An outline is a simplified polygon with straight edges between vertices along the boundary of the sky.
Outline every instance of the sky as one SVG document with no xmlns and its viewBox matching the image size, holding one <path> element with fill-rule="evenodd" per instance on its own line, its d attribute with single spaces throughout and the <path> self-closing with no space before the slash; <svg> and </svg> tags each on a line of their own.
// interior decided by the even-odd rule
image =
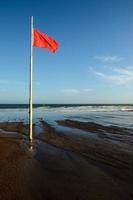
<svg viewBox="0 0 133 200">
<path fill-rule="evenodd" d="M 59 47 L 56 53 L 52 53 L 47 49 L 43 49 L 34 47 L 33 52 L 33 102 L 46 104 L 51 103 L 89 103 L 133 103 L 133 0 L 54 0 L 18 0 L 0 0 L 0 22 L 1 26 L 0 37 L 0 103 L 28 103 L 29 65 L 30 43 L 30 16 L 34 15 L 34 27 L 54 38 L 59 43 Z"/>
</svg>

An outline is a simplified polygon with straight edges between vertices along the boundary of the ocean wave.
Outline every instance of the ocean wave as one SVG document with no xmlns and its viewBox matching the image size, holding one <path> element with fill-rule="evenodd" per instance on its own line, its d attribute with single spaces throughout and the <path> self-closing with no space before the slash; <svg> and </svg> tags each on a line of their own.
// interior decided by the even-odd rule
<svg viewBox="0 0 133 200">
<path fill-rule="evenodd" d="M 42 111 L 49 112 L 115 112 L 119 111 L 124 112 L 124 111 L 128 112 L 130 112 L 128 111 L 133 112 L 133 106 L 67 106 L 53 107 L 47 106 L 49 107 L 45 106 L 47 107 L 41 107 L 35 108 L 36 111 L 40 111 L 44 112 Z"/>
<path fill-rule="evenodd" d="M 47 105 L 49 106 L 41 106 L 35 107 L 34 106 L 33 111 L 40 112 L 133 112 L 133 105 L 128 106 L 124 105 L 84 105 L 77 106 L 72 105 L 72 106 L 67 105 L 63 106 L 53 106 Z M 0 108 L 0 112 L 28 112 L 28 108 Z"/>
<path fill-rule="evenodd" d="M 28 108 L 2 108 L 1 110 L 0 108 L 0 112 L 23 112 L 28 111 Z"/>
</svg>

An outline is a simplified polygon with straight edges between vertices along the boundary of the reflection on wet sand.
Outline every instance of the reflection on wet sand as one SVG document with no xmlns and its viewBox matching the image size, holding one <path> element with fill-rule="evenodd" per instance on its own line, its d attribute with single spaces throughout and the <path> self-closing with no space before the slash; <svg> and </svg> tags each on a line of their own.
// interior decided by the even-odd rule
<svg viewBox="0 0 133 200">
<path fill-rule="evenodd" d="M 99 126 L 98 124 L 89 124 L 90 129 L 85 128 L 86 134 L 88 130 L 97 135 L 97 137 L 86 137 L 79 134 L 68 134 L 64 132 L 61 132 L 44 121 L 41 121 L 41 132 L 36 135 L 36 129 L 34 124 L 34 139 L 32 145 L 28 141 L 28 126 L 20 122 L 10 122 L 0 123 L 0 183 L 0 199 L 44 199 L 71 200 L 84 199 L 121 200 L 130 200 L 133 196 L 132 188 L 133 180 L 133 151 L 131 143 L 132 141 L 124 143 L 117 139 L 117 143 L 113 142 L 116 138 L 110 139 L 112 135 L 120 135 L 122 138 L 125 130 L 116 129 L 112 127 L 108 128 Z M 75 128 L 82 129 L 89 125 L 82 124 L 77 121 L 64 121 L 58 122 L 64 126 L 70 126 L 69 124 Z M 8 132 L 15 132 L 16 135 L 9 134 Z M 99 134 L 104 134 L 104 137 L 99 137 Z M 21 135 L 25 137 L 20 137 Z"/>
</svg>

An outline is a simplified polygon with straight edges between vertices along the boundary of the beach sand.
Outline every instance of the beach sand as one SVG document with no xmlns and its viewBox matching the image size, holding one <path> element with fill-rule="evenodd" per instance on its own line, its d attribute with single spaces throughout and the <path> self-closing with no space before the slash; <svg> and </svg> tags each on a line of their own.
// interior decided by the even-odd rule
<svg viewBox="0 0 133 200">
<path fill-rule="evenodd" d="M 34 130 L 34 139 L 32 145 L 28 142 L 28 126 L 20 122 L 6 122 L 0 123 L 0 200 L 20 200 L 27 199 L 37 200 L 41 199 L 52 200 L 109 200 L 133 200 L 133 194 L 132 188 L 133 182 L 133 156 L 132 141 L 128 132 L 128 129 L 124 130 L 124 129 L 119 130 L 114 127 L 107 128 L 93 123 L 87 123 L 69 120 L 63 120 L 57 122 L 63 126 L 71 127 L 86 130 L 86 135 L 77 135 L 73 134 L 69 135 L 64 132 L 60 132 L 44 121 L 41 121 L 42 125 L 42 134 L 36 135 Z M 93 133 L 94 137 L 89 137 L 89 130 Z M 125 139 L 124 131 L 128 134 Z"/>
</svg>

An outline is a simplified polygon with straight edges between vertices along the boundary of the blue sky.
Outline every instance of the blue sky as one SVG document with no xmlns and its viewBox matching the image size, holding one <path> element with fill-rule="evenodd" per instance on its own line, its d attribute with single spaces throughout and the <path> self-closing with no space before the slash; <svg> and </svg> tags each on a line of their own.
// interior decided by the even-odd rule
<svg viewBox="0 0 133 200">
<path fill-rule="evenodd" d="M 34 15 L 34 27 L 51 36 L 59 42 L 59 50 L 54 54 L 45 49 L 34 48 L 33 93 L 34 99 L 34 103 L 118 103 L 133 103 L 133 9 L 133 0 L 79 0 L 46 0 L 30 1 L 0 0 L 0 24 L 1 24 L 0 39 L 0 103 L 28 103 L 29 58 L 30 34 L 30 15 Z"/>
</svg>

